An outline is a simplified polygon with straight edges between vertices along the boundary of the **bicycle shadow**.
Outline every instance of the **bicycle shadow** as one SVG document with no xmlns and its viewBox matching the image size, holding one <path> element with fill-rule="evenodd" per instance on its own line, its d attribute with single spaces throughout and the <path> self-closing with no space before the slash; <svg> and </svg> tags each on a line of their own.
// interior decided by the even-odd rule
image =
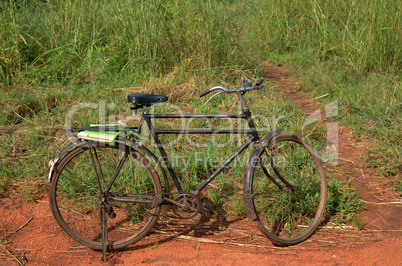
<svg viewBox="0 0 402 266">
<path fill-rule="evenodd" d="M 148 234 L 142 239 L 153 240 L 142 245 L 141 241 L 132 244 L 122 249 L 116 250 L 108 251 L 108 260 L 114 257 L 119 257 L 123 252 L 130 251 L 136 251 L 148 248 L 152 248 L 157 245 L 164 244 L 176 239 L 185 239 L 193 238 L 193 240 L 203 242 L 202 238 L 206 239 L 210 237 L 226 231 L 232 224 L 244 219 L 244 217 L 233 217 L 232 215 L 230 220 L 226 219 L 229 215 L 225 209 L 224 204 L 228 198 L 235 194 L 235 188 L 227 183 L 220 191 L 220 200 L 213 202 L 209 197 L 207 192 L 201 193 L 204 195 L 200 195 L 200 199 L 202 206 L 209 206 L 205 208 L 202 208 L 199 214 L 194 219 L 177 219 L 161 216 Z M 162 209 L 162 214 L 174 215 L 174 213 L 170 210 Z"/>
<path fill-rule="evenodd" d="M 120 255 L 127 251 L 136 251 L 148 248 L 151 248 L 156 245 L 164 244 L 176 239 L 185 238 L 190 238 L 199 239 L 215 235 L 224 231 L 231 226 L 231 224 L 243 219 L 243 217 L 237 217 L 229 221 L 221 214 L 218 215 L 209 213 L 202 212 L 199 216 L 191 220 L 165 219 L 158 221 L 145 238 L 151 239 L 150 238 L 154 237 L 157 238 L 144 244 L 137 244 L 135 243 L 119 250 L 108 251 L 108 260 Z"/>
</svg>

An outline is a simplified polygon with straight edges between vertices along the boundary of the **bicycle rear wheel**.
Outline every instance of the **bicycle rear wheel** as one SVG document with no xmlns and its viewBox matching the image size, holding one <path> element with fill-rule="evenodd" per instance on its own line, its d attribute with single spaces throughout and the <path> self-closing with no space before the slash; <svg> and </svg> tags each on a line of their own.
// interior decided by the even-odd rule
<svg viewBox="0 0 402 266">
<path fill-rule="evenodd" d="M 293 245 L 302 242 L 312 235 L 322 219 L 325 208 L 327 196 L 327 189 L 325 173 L 321 162 L 313 148 L 299 137 L 291 135 L 279 135 L 272 138 L 268 147 L 255 153 L 247 172 L 251 175 L 251 190 L 252 208 L 255 215 L 255 219 L 262 232 L 275 243 L 285 245 Z"/>
<path fill-rule="evenodd" d="M 107 230 L 108 244 L 107 249 L 118 249 L 137 241 L 147 233 L 155 223 L 161 207 L 153 203 L 162 190 L 157 173 L 147 159 L 137 151 L 123 144 L 117 143 L 113 145 L 95 142 L 88 142 L 72 150 L 60 161 L 53 174 L 50 191 L 50 204 L 54 217 L 63 229 L 75 240 L 94 249 L 102 249 L 102 230 L 100 222 L 100 206 L 106 206 Z M 115 175 L 115 181 L 111 181 Z"/>
</svg>

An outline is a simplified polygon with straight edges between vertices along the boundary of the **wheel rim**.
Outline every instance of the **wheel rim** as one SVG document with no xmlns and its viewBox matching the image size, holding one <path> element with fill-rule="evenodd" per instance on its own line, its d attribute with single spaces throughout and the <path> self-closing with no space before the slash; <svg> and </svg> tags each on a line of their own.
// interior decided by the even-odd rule
<svg viewBox="0 0 402 266">
<path fill-rule="evenodd" d="M 307 151 L 305 147 L 309 147 L 301 141 L 294 141 L 290 139 L 277 138 L 272 141 L 268 152 L 263 152 L 260 156 L 261 161 L 270 176 L 275 178 L 276 182 L 284 187 L 282 189 L 267 177 L 261 164 L 257 164 L 254 170 L 253 185 L 252 189 L 253 195 L 253 202 L 256 213 L 258 217 L 257 222 L 264 233 L 275 242 L 282 244 L 294 244 L 303 241 L 313 233 L 321 220 L 325 205 L 326 199 L 326 184 L 323 169 L 318 159 Z M 291 186 L 286 185 L 278 177 L 277 173 L 284 178 Z M 276 168 L 277 172 L 273 170 L 272 165 Z"/>
</svg>

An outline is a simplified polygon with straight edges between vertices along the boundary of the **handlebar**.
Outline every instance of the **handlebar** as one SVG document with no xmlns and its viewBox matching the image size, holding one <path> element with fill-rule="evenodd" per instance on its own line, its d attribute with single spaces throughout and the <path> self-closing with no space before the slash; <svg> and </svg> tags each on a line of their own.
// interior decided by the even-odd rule
<svg viewBox="0 0 402 266">
<path fill-rule="evenodd" d="M 206 91 L 200 93 L 199 96 L 202 97 L 210 93 L 211 91 L 212 90 L 209 89 L 205 90 Z"/>
<path fill-rule="evenodd" d="M 213 87 L 209 89 L 205 90 L 205 91 L 200 93 L 199 96 L 202 97 L 206 95 L 215 90 L 222 90 L 222 92 L 231 93 L 236 92 L 237 89 L 235 89 L 229 90 L 222 86 L 217 86 Z"/>
<path fill-rule="evenodd" d="M 239 97 L 239 99 L 243 107 L 243 109 L 247 109 L 244 101 L 242 95 L 248 91 L 259 89 L 264 80 L 263 76 L 262 78 L 261 78 L 257 81 L 255 86 L 251 86 L 252 84 L 252 80 L 246 79 L 243 80 L 243 84 L 244 86 L 240 88 L 234 89 L 229 90 L 222 86 L 216 86 L 206 90 L 200 93 L 199 96 L 202 97 L 208 94 L 213 91 L 218 90 L 222 90 L 211 97 L 204 103 L 203 107 L 213 98 L 218 95 L 222 93 L 232 93 L 237 92 Z M 265 86 L 264 86 L 262 91 L 262 95 L 263 94 Z"/>
<path fill-rule="evenodd" d="M 258 89 L 263 82 L 264 80 L 264 78 L 262 77 L 256 82 L 255 86 L 248 86 L 251 85 L 252 81 L 248 80 L 244 82 L 244 87 L 239 88 L 235 89 L 226 89 L 225 87 L 221 86 L 216 86 L 206 90 L 200 93 L 199 96 L 202 97 L 206 95 L 215 90 L 223 90 L 220 93 L 226 92 L 224 93 L 233 93 L 238 91 L 242 93 L 253 90 Z"/>
</svg>

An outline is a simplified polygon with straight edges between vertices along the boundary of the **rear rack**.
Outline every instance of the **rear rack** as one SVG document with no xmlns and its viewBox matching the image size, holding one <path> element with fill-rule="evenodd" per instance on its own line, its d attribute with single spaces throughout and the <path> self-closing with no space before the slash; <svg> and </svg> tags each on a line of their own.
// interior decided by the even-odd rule
<svg viewBox="0 0 402 266">
<path fill-rule="evenodd" d="M 107 125 L 103 126 L 89 126 L 81 127 L 71 126 L 69 130 L 71 132 L 79 132 L 87 130 L 92 131 L 109 131 L 118 132 L 133 131 L 138 132 L 138 127 L 117 126 L 113 125 L 109 126 L 110 125 Z"/>
</svg>

